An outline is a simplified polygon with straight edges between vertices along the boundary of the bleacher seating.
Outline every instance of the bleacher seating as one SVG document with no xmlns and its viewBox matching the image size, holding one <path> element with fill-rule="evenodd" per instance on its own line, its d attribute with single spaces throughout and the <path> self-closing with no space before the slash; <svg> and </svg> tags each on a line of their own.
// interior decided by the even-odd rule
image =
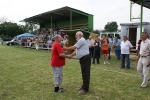
<svg viewBox="0 0 150 100">
<path fill-rule="evenodd" d="M 88 29 L 88 24 L 87 23 L 85 24 L 78 24 L 72 25 L 72 29 Z M 60 28 L 64 29 L 62 30 L 70 30 L 70 26 L 64 26 Z"/>
</svg>

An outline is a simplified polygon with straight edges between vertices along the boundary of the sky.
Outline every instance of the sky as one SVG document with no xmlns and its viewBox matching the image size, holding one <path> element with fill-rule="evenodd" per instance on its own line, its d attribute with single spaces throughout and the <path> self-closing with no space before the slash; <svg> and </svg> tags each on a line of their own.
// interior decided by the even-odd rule
<svg viewBox="0 0 150 100">
<path fill-rule="evenodd" d="M 105 26 L 108 22 L 116 21 L 120 30 L 120 23 L 129 23 L 130 21 L 130 1 L 128 0 L 1 0 L 0 13 L 0 18 L 2 18 L 4 17 L 11 21 L 16 23 L 21 24 L 19 21 L 29 17 L 49 11 L 66 6 L 68 6 L 85 12 L 90 14 L 94 15 L 94 29 L 103 30 Z M 150 22 L 150 9 L 144 8 L 143 15 L 143 21 L 148 22 Z M 133 16 L 135 17 L 139 16 L 140 12 L 140 6 L 136 4 L 134 5 L 133 6 Z M 133 22 L 138 22 L 138 20 L 133 20 Z"/>
</svg>

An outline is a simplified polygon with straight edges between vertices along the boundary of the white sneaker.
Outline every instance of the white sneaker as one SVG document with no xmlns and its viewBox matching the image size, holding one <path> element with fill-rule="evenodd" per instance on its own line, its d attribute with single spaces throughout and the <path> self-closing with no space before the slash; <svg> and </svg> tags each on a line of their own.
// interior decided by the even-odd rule
<svg viewBox="0 0 150 100">
<path fill-rule="evenodd" d="M 111 64 L 107 62 L 109 61 L 106 61 L 106 64 L 109 64 Z"/>
<path fill-rule="evenodd" d="M 105 60 L 104 63 L 105 64 L 106 64 Z"/>
</svg>

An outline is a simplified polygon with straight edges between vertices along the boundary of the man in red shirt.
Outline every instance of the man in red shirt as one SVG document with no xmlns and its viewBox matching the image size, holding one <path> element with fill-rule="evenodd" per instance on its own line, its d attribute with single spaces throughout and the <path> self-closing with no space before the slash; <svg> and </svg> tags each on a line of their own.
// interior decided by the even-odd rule
<svg viewBox="0 0 150 100">
<path fill-rule="evenodd" d="M 65 58 L 71 58 L 71 56 L 69 55 L 65 55 L 62 47 L 60 43 L 61 43 L 62 39 L 60 35 L 55 35 L 54 38 L 55 41 L 52 46 L 52 57 L 50 61 L 51 65 L 53 69 L 54 84 L 55 85 L 54 92 L 63 92 L 61 87 L 60 89 L 59 86 L 61 83 L 62 85 L 62 69 L 65 64 Z"/>
</svg>

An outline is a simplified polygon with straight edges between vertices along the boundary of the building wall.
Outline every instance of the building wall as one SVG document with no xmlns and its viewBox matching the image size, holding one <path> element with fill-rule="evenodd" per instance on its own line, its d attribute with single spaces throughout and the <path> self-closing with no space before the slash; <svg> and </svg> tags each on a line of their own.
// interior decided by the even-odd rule
<svg viewBox="0 0 150 100">
<path fill-rule="evenodd" d="M 134 27 L 140 28 L 140 25 L 134 26 L 127 26 L 123 25 L 125 26 L 121 26 L 121 40 L 123 36 L 127 36 L 128 38 L 129 34 L 129 30 L 127 29 L 132 28 L 136 28 Z M 143 25 L 142 27 L 144 30 L 143 31 L 147 32 L 149 35 L 150 37 L 150 25 Z"/>
<path fill-rule="evenodd" d="M 121 41 L 123 38 L 123 36 L 128 36 L 128 27 L 126 26 L 121 26 Z"/>
<path fill-rule="evenodd" d="M 150 38 L 150 25 L 147 25 L 147 29 L 146 31 L 148 34 Z"/>
</svg>

